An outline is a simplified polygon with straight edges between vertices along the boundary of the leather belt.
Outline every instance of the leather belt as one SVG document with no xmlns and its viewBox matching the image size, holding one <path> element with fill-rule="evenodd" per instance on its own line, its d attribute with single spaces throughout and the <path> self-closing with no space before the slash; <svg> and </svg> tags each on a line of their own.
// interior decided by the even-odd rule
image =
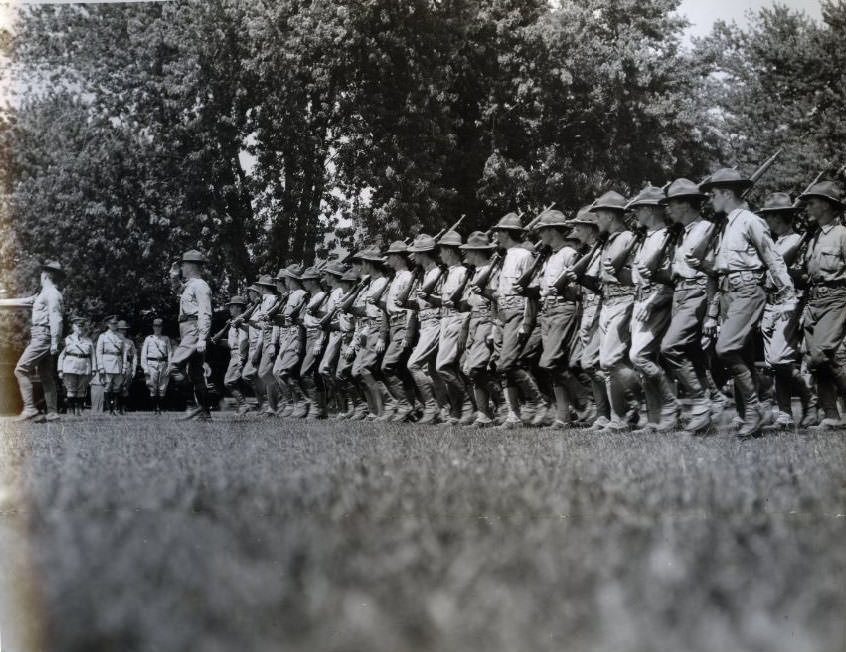
<svg viewBox="0 0 846 652">
<path fill-rule="evenodd" d="M 425 309 L 421 309 L 418 314 L 418 317 L 421 322 L 434 320 L 439 319 L 440 315 L 440 308 L 427 308 Z"/>
<path fill-rule="evenodd" d="M 67 356 L 85 359 L 89 359 L 90 355 L 78 353 L 70 352 L 66 352 L 65 355 Z"/>
<path fill-rule="evenodd" d="M 490 308 L 480 308 L 478 309 L 471 309 L 470 314 L 471 318 L 491 318 L 493 313 Z"/>
<path fill-rule="evenodd" d="M 405 323 L 408 317 L 407 313 L 404 311 L 392 314 L 389 316 L 389 320 L 390 324 Z"/>
<path fill-rule="evenodd" d="M 633 288 L 629 286 L 617 285 L 603 286 L 602 295 L 603 300 L 606 300 L 618 297 L 630 297 L 634 295 Z"/>
<path fill-rule="evenodd" d="M 147 357 L 146 360 L 149 361 L 163 362 L 167 361 L 167 358 L 159 357 Z"/>
<path fill-rule="evenodd" d="M 763 286 L 765 281 L 766 274 L 762 271 L 735 271 L 722 274 L 720 280 L 720 290 L 728 290 L 737 289 L 731 287 L 731 285 L 741 283 L 745 285 L 748 284 Z"/>
<path fill-rule="evenodd" d="M 183 315 L 178 318 L 179 323 L 181 323 L 189 321 L 198 321 L 198 316 L 196 315 Z"/>
<path fill-rule="evenodd" d="M 522 310 L 526 304 L 526 298 L 518 295 L 508 295 L 510 296 L 499 297 L 498 302 L 498 309 L 517 309 Z"/>
<path fill-rule="evenodd" d="M 846 288 L 846 283 L 838 282 L 827 282 L 823 283 L 812 284 L 808 291 L 808 298 L 816 298 L 828 296 L 834 294 L 840 294 L 839 290 Z"/>
<path fill-rule="evenodd" d="M 674 286 L 676 290 L 684 289 L 705 288 L 707 285 L 708 281 L 707 277 L 688 278 L 676 277 Z"/>
<path fill-rule="evenodd" d="M 569 298 L 560 296 L 548 296 L 543 298 L 543 308 L 550 308 L 555 306 L 571 304 L 575 304 L 575 301 Z"/>
</svg>

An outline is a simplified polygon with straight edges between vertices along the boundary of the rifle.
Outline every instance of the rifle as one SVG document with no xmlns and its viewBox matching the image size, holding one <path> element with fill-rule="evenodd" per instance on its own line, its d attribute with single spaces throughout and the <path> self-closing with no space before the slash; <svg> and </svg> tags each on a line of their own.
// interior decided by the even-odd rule
<svg viewBox="0 0 846 652">
<path fill-rule="evenodd" d="M 236 318 L 229 319 L 221 330 L 212 336 L 210 340 L 213 343 L 217 343 L 227 332 L 232 325 L 235 319 L 240 319 L 243 321 L 247 321 L 261 304 L 261 300 L 260 300 L 254 304 L 243 313 Z"/>
<path fill-rule="evenodd" d="M 472 282 L 473 286 L 482 291 L 487 285 L 496 268 L 502 264 L 503 258 L 498 251 L 495 251 L 490 259 L 487 267 L 478 278 Z"/>
<path fill-rule="evenodd" d="M 521 294 L 525 292 L 533 279 L 548 258 L 548 253 L 540 253 L 535 258 L 532 264 L 515 282 L 516 291 Z"/>
<path fill-rule="evenodd" d="M 690 257 L 703 261 L 715 240 L 721 235 L 725 226 L 725 219 L 722 219 L 718 222 L 714 222 L 712 228 L 706 233 L 701 242 L 691 249 Z M 750 178 L 751 184 L 741 195 L 740 199 L 745 199 L 753 188 L 755 183 L 763 176 L 773 164 L 777 158 L 783 152 L 783 148 L 780 148 L 769 158 L 754 172 Z"/>
<path fill-rule="evenodd" d="M 433 280 L 426 284 L 421 283 L 420 292 L 422 294 L 429 295 L 433 294 L 437 285 L 443 276 L 444 270 L 443 266 L 439 265 L 438 266 L 439 273 Z M 425 271 L 422 277 L 425 278 Z"/>
<path fill-rule="evenodd" d="M 369 279 L 361 279 L 352 289 L 342 296 L 337 305 L 322 318 L 319 323 L 320 328 L 325 329 L 339 312 L 348 312 L 352 306 L 361 290 L 369 283 Z"/>
<path fill-rule="evenodd" d="M 608 238 L 607 233 L 599 233 L 592 249 L 569 268 L 562 271 L 558 278 L 554 281 L 553 285 L 559 294 L 563 294 L 569 283 L 567 276 L 568 272 L 575 274 L 578 283 L 584 277 L 595 255 L 604 245 Z"/>
<path fill-rule="evenodd" d="M 446 229 L 442 229 L 433 237 L 437 244 L 437 242 L 446 232 L 451 231 L 455 231 L 460 225 L 463 221 L 467 214 L 462 214 L 459 218 L 450 228 Z"/>
<path fill-rule="evenodd" d="M 448 297 L 447 301 L 451 302 L 454 305 L 460 300 L 464 293 L 468 284 L 472 278 L 475 272 L 474 268 L 471 266 L 465 265 L 466 274 L 463 281 L 455 291 Z"/>
<path fill-rule="evenodd" d="M 635 229 L 634 236 L 623 250 L 616 255 L 610 262 L 614 269 L 615 275 L 619 274 L 622 267 L 633 251 L 642 244 L 646 237 L 647 231 L 645 227 L 640 226 Z"/>
<path fill-rule="evenodd" d="M 683 232 L 683 226 L 678 223 L 674 223 L 667 227 L 667 232 L 661 247 L 652 257 L 644 261 L 644 267 L 652 274 L 656 273 L 658 269 L 671 247 L 675 246 L 679 237 Z"/>
<path fill-rule="evenodd" d="M 819 227 L 815 223 L 808 225 L 807 229 L 798 242 L 783 254 L 785 265 L 789 268 L 795 264 L 797 260 L 801 259 L 804 250 L 819 231 Z"/>
</svg>

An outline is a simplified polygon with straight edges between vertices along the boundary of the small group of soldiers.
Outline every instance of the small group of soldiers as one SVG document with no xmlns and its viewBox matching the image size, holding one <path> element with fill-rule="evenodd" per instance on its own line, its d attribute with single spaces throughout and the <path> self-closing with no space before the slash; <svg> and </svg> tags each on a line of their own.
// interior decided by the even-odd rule
<svg viewBox="0 0 846 652">
<path fill-rule="evenodd" d="M 435 236 L 420 233 L 412 241 L 365 247 L 346 260 L 306 268 L 295 263 L 257 280 L 244 296 L 230 298 L 228 325 L 210 341 L 224 340 L 231 353 L 224 384 L 242 413 L 323 420 L 333 406 L 338 419 L 450 424 L 473 427 L 587 427 L 599 432 L 711 432 L 716 388 L 730 386 L 737 412 L 733 425 L 739 438 L 758 437 L 765 428 L 845 428 L 837 399 L 846 396 L 846 230 L 841 221 L 845 201 L 836 181 L 816 181 L 794 202 L 787 193 L 770 194 L 756 215 L 744 200 L 754 181 L 733 169 L 721 169 L 699 184 L 680 178 L 662 188 L 648 186 L 630 199 L 610 190 L 570 218 L 550 207 L 525 226 L 517 213 L 506 214 L 489 232 L 474 231 L 464 240 L 455 226 Z M 211 289 L 201 277 L 205 258 L 190 250 L 172 275 L 180 294 L 180 345 L 159 351 L 157 379 L 171 377 L 194 393 L 197 407 L 183 418 L 210 419 L 210 406 L 202 369 L 212 318 Z M 17 367 L 27 417 L 32 407 L 26 377 L 40 356 L 58 346 L 50 311 L 62 300 L 53 283 L 57 265 L 46 265 L 42 291 L 33 302 L 33 340 Z M 101 373 L 120 375 L 122 368 L 106 369 L 104 356 L 117 354 L 118 336 L 105 333 L 89 359 Z M 764 361 L 773 378 L 775 409 L 767 407 L 754 353 L 760 337 Z M 804 235 L 794 229 L 803 208 L 809 219 Z M 702 218 L 707 200 L 723 221 Z M 247 406 L 246 387 L 257 397 L 257 408 Z M 795 421 L 792 398 L 799 399 L 801 413 Z M 120 380 L 107 385 L 116 394 Z"/>
</svg>

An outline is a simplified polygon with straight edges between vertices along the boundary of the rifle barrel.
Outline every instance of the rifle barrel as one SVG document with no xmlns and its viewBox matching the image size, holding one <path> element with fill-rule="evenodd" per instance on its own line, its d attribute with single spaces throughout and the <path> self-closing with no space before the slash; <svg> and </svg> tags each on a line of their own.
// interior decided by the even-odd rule
<svg viewBox="0 0 846 652">
<path fill-rule="evenodd" d="M 776 152 L 763 163 L 759 167 L 750 177 L 750 181 L 752 181 L 752 185 L 742 193 L 742 198 L 746 197 L 757 182 L 769 169 L 783 152 L 783 148 L 779 148 Z"/>
</svg>

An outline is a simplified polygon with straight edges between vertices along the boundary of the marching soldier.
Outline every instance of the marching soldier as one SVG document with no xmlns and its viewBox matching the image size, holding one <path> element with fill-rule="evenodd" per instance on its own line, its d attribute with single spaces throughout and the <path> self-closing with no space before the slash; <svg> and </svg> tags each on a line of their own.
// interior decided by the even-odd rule
<svg viewBox="0 0 846 652">
<path fill-rule="evenodd" d="M 309 296 L 302 284 L 303 266 L 299 264 L 291 264 L 279 273 L 284 280 L 288 295 L 280 315 L 281 324 L 278 330 L 278 354 L 272 368 L 272 375 L 280 386 L 288 389 L 289 403 L 278 415 L 284 417 L 303 418 L 308 414 L 309 402 L 300 385 L 299 378 L 299 370 L 302 359 L 305 336 L 304 330 L 299 320 L 302 312 L 307 304 Z"/>
<path fill-rule="evenodd" d="M 184 420 L 190 419 L 211 420 L 210 403 L 204 373 L 206 343 L 211 325 L 212 310 L 211 305 L 211 290 L 208 284 L 201 278 L 206 260 L 205 256 L 195 249 L 183 253 L 181 260 L 181 270 L 172 269 L 172 276 L 176 278 L 179 270 L 184 281 L 181 291 L 179 306 L 179 319 L 180 342 L 172 354 L 168 369 L 177 386 L 187 393 L 192 388 L 198 405 L 179 419 Z"/>
<path fill-rule="evenodd" d="M 414 276 L 409 267 L 407 244 L 399 240 L 391 244 L 386 253 L 386 264 L 394 270 L 394 276 L 386 293 L 385 312 L 389 326 L 388 342 L 382 359 L 381 368 L 383 377 L 393 401 L 379 420 L 405 422 L 413 412 L 414 397 L 413 382 L 407 372 L 407 361 L 414 344 L 417 324 L 415 312 L 405 306 L 414 285 Z"/>
<path fill-rule="evenodd" d="M 463 367 L 463 373 L 469 378 L 473 388 L 477 412 L 475 420 L 470 425 L 477 428 L 489 427 L 495 424 L 496 410 L 502 402 L 501 391 L 495 375 L 491 371 L 494 343 L 494 306 L 493 289 L 496 284 L 496 277 L 500 258 L 493 259 L 492 255 L 496 248 L 484 232 L 477 231 L 470 234 L 466 243 L 460 246 L 468 263 L 476 269 L 464 293 L 463 302 L 469 309 L 469 319 Z"/>
<path fill-rule="evenodd" d="M 251 304 L 260 304 L 245 323 L 241 317 L 236 318 L 233 323 L 241 329 L 246 331 L 248 339 L 248 354 L 243 366 L 241 378 L 244 383 L 251 387 L 257 400 L 257 412 L 262 413 L 266 397 L 266 389 L 258 375 L 258 371 L 263 351 L 263 331 L 258 316 L 265 303 L 265 288 L 255 283 L 248 288 L 248 296 Z M 277 297 L 272 292 L 267 294 L 269 301 L 275 302 Z M 272 304 L 265 306 L 270 309 Z"/>
<path fill-rule="evenodd" d="M 471 275 L 469 271 L 461 262 L 460 247 L 462 243 L 461 235 L 454 231 L 447 231 L 438 241 L 438 248 L 441 260 L 447 267 L 444 279 L 437 294 L 433 294 L 429 300 L 441 309 L 440 328 L 435 366 L 437 372 L 447 389 L 450 403 L 450 413 L 448 422 L 454 425 L 471 425 L 475 419 L 475 410 L 468 392 L 468 385 L 460 366 L 460 362 L 466 342 L 469 317 L 469 312 L 463 310 L 459 303 Z"/>
<path fill-rule="evenodd" d="M 307 419 L 326 419 L 326 406 L 323 393 L 317 383 L 317 368 L 321 359 L 324 339 L 324 332 L 321 326 L 321 320 L 325 316 L 324 307 L 327 302 L 327 294 L 320 285 L 321 273 L 316 267 L 309 267 L 303 272 L 302 281 L 310 297 L 302 313 L 302 322 L 305 332 L 305 344 L 299 374 L 301 388 L 308 399 Z"/>
<path fill-rule="evenodd" d="M 155 414 L 161 414 L 161 403 L 165 396 L 169 380 L 168 368 L 172 352 L 171 339 L 163 334 L 164 321 L 160 318 L 155 318 L 152 323 L 153 333 L 145 338 L 142 344 L 140 359 L 140 363 L 149 393 L 152 400 Z"/>
<path fill-rule="evenodd" d="M 365 394 L 370 411 L 368 418 L 375 419 L 383 416 L 386 404 L 390 404 L 394 399 L 387 391 L 382 382 L 376 377 L 387 342 L 388 328 L 383 309 L 380 304 L 389 282 L 384 270 L 384 259 L 378 247 L 372 246 L 356 253 L 354 258 L 359 262 L 364 278 L 368 280 L 367 286 L 358 296 L 353 306 L 353 313 L 356 317 L 358 328 L 356 353 L 351 372 L 354 381 L 359 382 Z"/>
<path fill-rule="evenodd" d="M 72 333 L 65 338 L 64 347 L 58 358 L 58 373 L 65 387 L 68 413 L 81 415 L 88 385 L 95 367 L 95 349 L 94 344 L 84 332 L 85 317 L 79 316 L 74 316 L 71 321 L 72 325 Z"/>
<path fill-rule="evenodd" d="M 239 295 L 233 295 L 227 304 L 229 311 L 231 322 L 227 332 L 227 344 L 230 354 L 230 359 L 224 379 L 224 385 L 236 402 L 238 416 L 247 413 L 248 408 L 242 388 L 243 382 L 242 377 L 243 369 L 249 354 L 250 345 L 249 332 L 236 321 L 243 312 L 246 306 L 246 299 Z"/>
<path fill-rule="evenodd" d="M 105 404 L 104 409 L 108 410 L 110 414 L 115 415 L 116 398 L 121 390 L 124 378 L 126 355 L 124 350 L 125 340 L 118 330 L 119 321 L 117 315 L 113 315 L 106 320 L 108 329 L 99 336 L 96 347 L 96 358 L 98 372 L 103 380 Z"/>
<path fill-rule="evenodd" d="M 568 220 L 567 225 L 571 227 L 571 234 L 586 251 L 576 264 L 583 263 L 584 271 L 580 277 L 574 267 L 568 268 L 555 284 L 557 288 L 562 287 L 565 292 L 567 284 L 578 283 L 580 287 L 580 297 L 581 311 L 577 337 L 571 353 L 570 367 L 580 370 L 588 376 L 593 397 L 594 413 L 587 412 L 576 425 L 591 427 L 599 430 L 605 428 L 610 421 L 610 408 L 604 374 L 599 366 L 599 354 L 600 344 L 599 321 L 601 301 L 601 288 L 599 282 L 599 262 L 603 240 L 600 236 L 596 213 L 591 213 L 589 205 L 581 208 L 574 219 Z"/>
<path fill-rule="evenodd" d="M 556 417 L 550 428 L 563 429 L 570 427 L 570 408 L 579 403 L 577 395 L 572 395 L 574 380 L 570 372 L 569 354 L 578 331 L 579 320 L 578 291 L 573 287 L 568 288 L 560 296 L 554 283 L 566 269 L 572 267 L 578 259 L 577 251 L 566 244 L 565 235 L 569 229 L 565 215 L 557 210 L 548 210 L 541 215 L 534 228 L 538 230 L 542 243 L 552 251 L 543 264 L 539 280 L 540 316 L 542 351 L 539 366 L 548 377 L 552 384 L 556 409 Z"/>
<path fill-rule="evenodd" d="M 0 307 L 32 307 L 31 336 L 30 342 L 22 354 L 15 368 L 15 375 L 18 382 L 23 403 L 23 410 L 16 420 L 54 421 L 60 418 L 57 412 L 57 394 L 54 376 L 55 372 L 54 357 L 58 352 L 62 329 L 63 299 L 58 287 L 65 275 L 59 262 L 49 261 L 42 266 L 40 279 L 41 289 L 37 295 L 23 298 L 0 299 Z M 41 380 L 48 412 L 45 417 L 36 419 L 39 413 L 35 405 L 33 388 L 31 377 L 37 373 Z"/>
<path fill-rule="evenodd" d="M 837 220 L 844 210 L 842 190 L 835 182 L 825 181 L 814 185 L 799 198 L 805 202 L 807 212 L 819 227 L 819 231 L 810 244 L 803 260 L 807 275 L 808 291 L 803 321 L 807 364 L 816 381 L 823 418 L 818 427 L 822 430 L 842 429 L 846 426 L 837 406 L 837 395 L 846 396 L 846 293 L 846 227 Z"/>
<path fill-rule="evenodd" d="M 528 369 L 530 363 L 527 344 L 532 333 L 534 318 L 529 300 L 522 294 L 516 283 L 532 266 L 534 258 L 532 253 L 523 246 L 523 227 L 518 214 L 508 213 L 492 228 L 499 247 L 506 250 L 495 291 L 498 321 L 500 325 L 501 343 L 497 359 L 497 371 L 505 380 L 508 415 L 500 427 L 508 430 L 523 425 L 523 415 L 530 425 L 545 418 L 546 411 L 537 382 Z M 524 409 L 521 415 L 521 402 Z"/>
<path fill-rule="evenodd" d="M 764 289 L 765 271 L 769 270 L 775 289 L 773 303 L 779 319 L 789 320 L 797 307 L 793 284 L 784 261 L 775 249 L 764 220 L 747 209 L 741 193 L 754 183 L 733 169 L 720 169 L 699 187 L 701 191 L 709 193 L 715 211 L 725 213 L 727 217 L 726 225 L 716 249 L 714 270 L 719 276 L 719 302 L 713 302 L 703 329 L 706 335 L 714 333 L 719 319 L 719 333 L 715 348 L 719 359 L 733 379 L 738 413 L 744 420 L 738 432 L 740 439 L 758 435 L 767 415 L 760 404 L 752 371 L 744 353 L 753 332 L 759 325 L 766 300 Z M 702 268 L 702 261 L 690 254 L 686 260 L 693 268 Z"/>
<path fill-rule="evenodd" d="M 278 328 L 272 323 L 273 315 L 282 299 L 277 293 L 277 286 L 271 275 L 262 275 L 252 287 L 261 293 L 260 304 L 248 321 L 248 332 L 250 339 L 251 352 L 241 377 L 254 387 L 258 401 L 258 412 L 268 417 L 276 414 L 278 395 L 275 378 L 273 374 L 273 367 L 276 357 L 276 345 L 278 341 Z M 263 402 L 265 410 L 261 411 Z"/>
<path fill-rule="evenodd" d="M 818 424 L 815 407 L 816 403 L 799 369 L 801 337 L 798 311 L 793 313 L 789 319 L 780 319 L 774 299 L 777 293 L 771 276 L 768 272 L 765 282 L 767 298 L 761 322 L 761 331 L 764 347 L 764 361 L 773 371 L 775 379 L 775 396 L 778 409 L 776 424 L 781 429 L 795 429 L 792 411 L 792 394 L 799 396 L 803 412 L 801 427 Z M 775 249 L 784 259 L 794 250 L 798 250 L 802 240 L 801 236 L 793 230 L 793 221 L 798 209 L 793 204 L 788 193 L 772 193 L 758 212 L 776 238 L 774 243 Z"/>
<path fill-rule="evenodd" d="M 610 422 L 602 431 L 619 432 L 628 430 L 638 422 L 638 403 L 635 397 L 639 389 L 639 383 L 629 361 L 629 349 L 631 341 L 631 321 L 634 301 L 631 277 L 622 268 L 628 263 L 635 235 L 627 228 L 624 219 L 626 208 L 626 198 L 614 191 L 609 191 L 597 199 L 589 209 L 597 215 L 597 221 L 600 231 L 608 234 L 608 239 L 601 251 L 599 262 L 599 278 L 602 290 L 602 301 L 599 321 L 600 345 L 599 358 L 600 368 L 604 373 L 612 415 Z"/>
<path fill-rule="evenodd" d="M 129 391 L 138 363 L 138 355 L 137 348 L 134 341 L 128 337 L 129 324 L 125 321 L 121 319 L 118 324 L 118 331 L 124 339 L 124 354 L 125 358 L 123 367 L 124 373 L 119 394 L 116 398 L 118 410 L 120 414 L 124 414 L 126 401 L 129 395 Z"/>
<path fill-rule="evenodd" d="M 338 407 L 338 413 L 343 415 L 347 410 L 347 396 L 335 378 L 341 346 L 341 333 L 340 329 L 341 311 L 341 305 L 348 287 L 341 279 L 347 270 L 343 264 L 336 262 L 330 262 L 324 267 L 323 274 L 324 282 L 329 289 L 325 305 L 325 313 L 319 323 L 325 334 L 323 339 L 324 343 L 318 366 L 318 372 L 322 379 L 326 393 L 329 398 L 333 396 Z"/>
<path fill-rule="evenodd" d="M 408 249 L 416 266 L 422 270 L 423 276 L 416 293 L 412 307 L 416 308 L 419 327 L 419 335 L 418 340 L 409 357 L 407 365 L 417 387 L 423 406 L 423 414 L 418 423 L 428 425 L 439 423 L 441 419 L 435 392 L 435 383 L 440 381 L 435 366 L 440 332 L 439 309 L 431 300 L 441 280 L 442 271 L 437 263 L 435 238 L 426 234 L 418 234 Z"/>
<path fill-rule="evenodd" d="M 700 192 L 698 185 L 687 179 L 681 178 L 672 182 L 667 189 L 664 201 L 668 215 L 674 224 L 680 225 L 681 231 L 673 253 L 672 274 L 674 288 L 670 322 L 661 342 L 661 356 L 690 401 L 690 413 L 685 429 L 689 434 L 702 434 L 711 426 L 711 410 L 707 391 L 706 358 L 701 346 L 703 322 L 707 312 L 710 299 L 715 290 L 715 284 L 711 276 L 702 269 L 691 267 L 686 259 L 707 236 L 712 224 L 701 217 L 701 206 L 707 196 Z"/>
<path fill-rule="evenodd" d="M 641 227 L 647 229 L 642 243 L 637 249 L 631 270 L 632 279 L 636 287 L 631 332 L 630 362 L 641 376 L 647 407 L 647 424 L 638 434 L 651 431 L 668 432 L 678 429 L 678 404 L 669 379 L 659 361 L 661 341 L 670 323 L 673 295 L 670 263 L 666 246 L 671 233 L 666 226 L 663 203 L 665 196 L 664 191 L 654 186 L 648 186 L 626 205 L 627 210 L 633 210 Z"/>
<path fill-rule="evenodd" d="M 348 402 L 348 410 L 338 414 L 338 420 L 364 420 L 370 412 L 361 387 L 352 379 L 352 367 L 357 348 L 358 324 L 350 309 L 340 309 L 338 315 L 339 330 L 341 334 L 339 355 L 335 373 L 335 378 L 338 386 Z M 345 294 L 351 292 L 360 278 L 361 267 L 359 262 L 353 260 L 352 268 L 343 274 L 340 281 Z"/>
</svg>

